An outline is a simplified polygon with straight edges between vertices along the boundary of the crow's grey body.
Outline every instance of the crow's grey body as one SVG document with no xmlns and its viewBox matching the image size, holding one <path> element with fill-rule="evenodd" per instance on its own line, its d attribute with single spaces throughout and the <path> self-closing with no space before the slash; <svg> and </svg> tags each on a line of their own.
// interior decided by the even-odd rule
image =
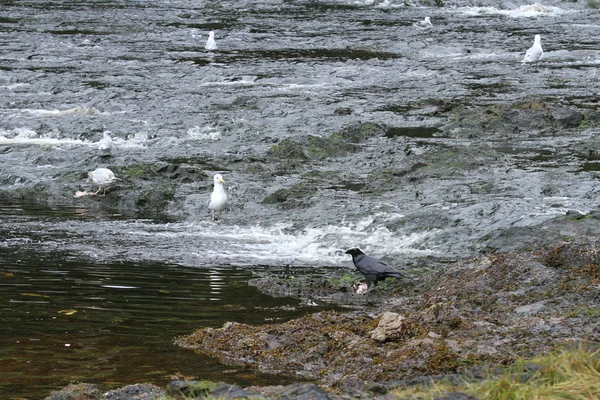
<svg viewBox="0 0 600 400">
<path fill-rule="evenodd" d="M 407 277 L 402 274 L 390 266 L 376 259 L 365 254 L 359 248 L 353 248 L 346 251 L 346 254 L 352 255 L 354 265 L 365 278 L 369 287 L 372 281 L 376 285 L 378 281 L 383 280 L 388 277 L 400 278 Z"/>
</svg>

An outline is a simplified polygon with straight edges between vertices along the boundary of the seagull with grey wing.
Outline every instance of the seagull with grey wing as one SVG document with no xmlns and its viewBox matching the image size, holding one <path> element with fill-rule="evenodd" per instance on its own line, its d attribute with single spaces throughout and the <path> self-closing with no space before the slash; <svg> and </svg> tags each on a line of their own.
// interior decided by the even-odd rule
<svg viewBox="0 0 600 400">
<path fill-rule="evenodd" d="M 369 287 L 373 282 L 376 286 L 378 282 L 383 280 L 388 277 L 401 278 L 406 278 L 406 276 L 397 271 L 392 267 L 374 258 L 365 254 L 359 248 L 353 248 L 346 251 L 345 254 L 351 254 L 354 265 L 365 278 Z"/>
<path fill-rule="evenodd" d="M 527 50 L 525 56 L 521 62 L 523 63 L 536 62 L 540 61 L 543 56 L 543 50 L 541 44 L 541 35 L 535 35 L 534 39 L 534 43 L 532 47 Z"/>
<path fill-rule="evenodd" d="M 216 174 L 213 179 L 214 183 L 214 187 L 210 197 L 210 202 L 208 206 L 209 209 L 212 210 L 212 216 L 213 222 L 215 219 L 215 211 L 221 212 L 227 207 L 228 201 L 224 186 L 223 187 L 224 180 L 220 174 Z"/>
<path fill-rule="evenodd" d="M 110 154 L 113 147 L 113 141 L 110 134 L 110 131 L 104 131 L 103 136 L 103 137 L 98 143 L 98 148 L 101 154 L 105 156 Z"/>
<path fill-rule="evenodd" d="M 215 36 L 215 32 L 214 31 L 210 31 L 209 34 L 209 36 L 205 44 L 205 49 L 208 50 L 217 50 L 217 45 L 214 36 Z"/>
<path fill-rule="evenodd" d="M 413 23 L 413 27 L 414 26 L 421 30 L 428 30 L 432 28 L 433 26 L 430 20 L 430 17 L 425 17 L 424 20 Z"/>
<path fill-rule="evenodd" d="M 110 169 L 106 168 L 98 168 L 88 173 L 88 180 L 95 184 L 99 187 L 97 191 L 89 195 L 97 195 L 100 191 L 100 190 L 104 189 L 102 196 L 106 196 L 106 189 L 118 180 L 119 180 Z"/>
</svg>

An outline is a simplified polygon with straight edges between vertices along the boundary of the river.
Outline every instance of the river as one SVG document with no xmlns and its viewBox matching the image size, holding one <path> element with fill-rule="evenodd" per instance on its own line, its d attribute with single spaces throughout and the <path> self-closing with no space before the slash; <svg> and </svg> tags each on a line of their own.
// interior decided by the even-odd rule
<svg viewBox="0 0 600 400">
<path fill-rule="evenodd" d="M 600 10 L 591 4 L 513 2 L 502 7 L 450 1 L 442 7 L 427 7 L 401 1 L 52 1 L 0 1 L 0 148 L 1 228 L 2 376 L 0 397 L 38 397 L 75 379 L 113 386 L 149 380 L 162 384 L 169 374 L 179 373 L 205 379 L 245 383 L 279 382 L 276 378 L 246 374 L 196 357 L 171 346 L 172 337 L 206 326 L 219 326 L 227 320 L 251 323 L 288 319 L 313 310 L 292 299 L 272 299 L 245 285 L 254 270 L 296 268 L 299 274 L 322 267 L 352 267 L 344 249 L 358 246 L 399 266 L 427 256 L 444 260 L 476 254 L 480 246 L 475 242 L 494 230 L 538 223 L 572 209 L 584 213 L 596 207 L 596 168 L 572 153 L 586 141 L 594 144 L 598 129 L 584 129 L 579 136 L 558 132 L 497 137 L 485 132 L 468 137 L 453 134 L 445 115 L 428 111 L 427 99 L 462 102 L 474 109 L 534 97 L 584 109 L 597 108 L 600 49 Z M 277 143 L 311 135 L 324 138 L 358 121 L 390 126 L 389 134 L 360 144 L 360 151 L 336 158 L 303 161 L 289 169 L 277 167 L 265 155 Z M 456 166 L 448 163 L 447 175 L 401 181 L 394 168 L 443 146 L 470 157 L 485 157 L 476 168 L 451 174 Z M 125 179 L 105 197 L 72 198 L 75 191 L 91 187 L 85 181 L 87 170 L 108 166 Z M 215 172 L 224 174 L 231 207 L 212 222 L 206 206 Z M 271 193 L 308 181 L 316 191 L 293 206 L 278 207 L 262 201 Z M 519 63 L 536 34 L 542 35 L 543 61 L 534 66 Z M 169 190 L 169 201 L 160 209 L 145 207 L 136 192 L 154 193 Z M 110 156 L 100 155 L 96 147 L 104 131 L 110 131 L 116 144 Z M 430 15 L 434 28 L 423 32 L 411 24 Z M 218 50 L 203 49 L 210 30 L 214 31 Z M 382 186 L 381 177 L 388 173 L 396 179 L 389 188 Z"/>
</svg>

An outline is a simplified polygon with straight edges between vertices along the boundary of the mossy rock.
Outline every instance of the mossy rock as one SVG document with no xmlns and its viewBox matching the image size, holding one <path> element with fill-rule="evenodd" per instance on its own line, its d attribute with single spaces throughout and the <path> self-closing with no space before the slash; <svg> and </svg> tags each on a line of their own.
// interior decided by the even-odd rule
<svg viewBox="0 0 600 400">
<path fill-rule="evenodd" d="M 379 124 L 373 123 L 358 123 L 360 124 L 351 125 L 345 128 L 341 131 L 332 135 L 332 137 L 339 137 L 348 142 L 353 143 L 359 143 L 373 137 L 385 136 L 387 129 L 385 126 Z"/>
<path fill-rule="evenodd" d="M 345 128 L 341 131 L 333 134 L 328 137 L 321 137 L 310 135 L 297 139 L 288 138 L 270 148 L 267 152 L 268 156 L 284 160 L 294 159 L 301 160 L 321 160 L 330 157 L 339 157 L 357 150 L 356 144 L 375 136 L 385 136 L 386 128 L 382 125 L 371 123 L 359 123 Z"/>
<path fill-rule="evenodd" d="M 308 206 L 311 202 L 311 198 L 317 191 L 316 185 L 311 182 L 303 182 L 290 188 L 280 189 L 269 195 L 263 200 L 263 204 L 273 204 L 278 205 L 286 209 L 294 208 L 302 206 Z"/>
</svg>

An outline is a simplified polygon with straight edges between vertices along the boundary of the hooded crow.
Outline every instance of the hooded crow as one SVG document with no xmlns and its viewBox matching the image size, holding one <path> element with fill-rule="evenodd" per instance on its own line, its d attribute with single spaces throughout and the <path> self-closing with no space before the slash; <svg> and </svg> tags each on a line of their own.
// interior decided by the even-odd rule
<svg viewBox="0 0 600 400">
<path fill-rule="evenodd" d="M 406 278 L 406 276 L 397 271 L 390 266 L 376 259 L 365 254 L 359 248 L 351 248 L 344 253 L 352 255 L 352 259 L 355 266 L 365 278 L 369 287 L 372 281 L 376 285 L 378 281 L 383 280 L 388 277 L 401 278 Z"/>
</svg>

